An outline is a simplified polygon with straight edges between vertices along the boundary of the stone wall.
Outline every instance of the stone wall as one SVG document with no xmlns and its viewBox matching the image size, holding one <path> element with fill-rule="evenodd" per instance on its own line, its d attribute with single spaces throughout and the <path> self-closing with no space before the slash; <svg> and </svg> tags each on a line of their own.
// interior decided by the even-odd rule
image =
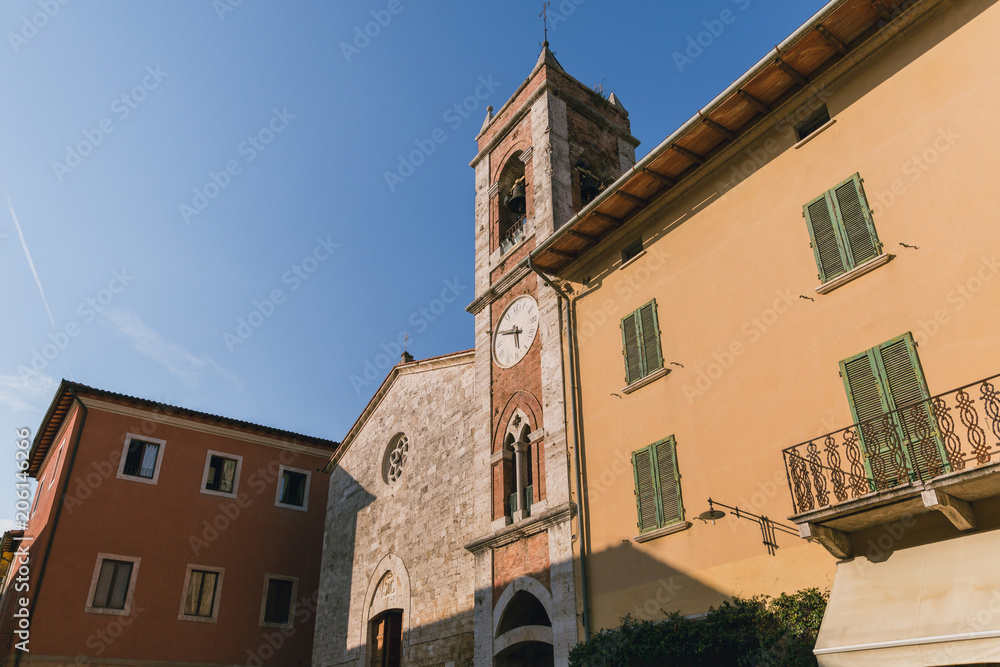
<svg viewBox="0 0 1000 667">
<path fill-rule="evenodd" d="M 384 609 L 401 608 L 404 612 L 403 662 L 408 665 L 471 665 L 473 650 L 474 557 L 463 546 L 488 530 L 488 516 L 475 512 L 473 495 L 474 391 L 474 354 L 467 353 L 396 367 L 390 387 L 371 412 L 361 416 L 367 421 L 347 444 L 346 452 L 331 476 L 313 665 L 325 667 L 345 664 L 364 665 L 369 620 Z M 384 482 L 383 461 L 387 446 L 399 432 L 408 438 L 408 453 L 401 478 L 394 484 Z"/>
</svg>

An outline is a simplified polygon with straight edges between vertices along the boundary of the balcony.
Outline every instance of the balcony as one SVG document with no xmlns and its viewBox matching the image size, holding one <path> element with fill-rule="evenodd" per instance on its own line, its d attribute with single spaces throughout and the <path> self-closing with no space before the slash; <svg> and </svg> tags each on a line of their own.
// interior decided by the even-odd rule
<svg viewBox="0 0 1000 667">
<path fill-rule="evenodd" d="M 524 238 L 527 220 L 525 216 L 522 216 L 515 221 L 501 234 L 500 245 L 500 251 L 501 255 L 506 254 Z"/>
<path fill-rule="evenodd" d="M 932 511 L 942 512 L 960 531 L 972 531 L 976 526 L 971 504 L 1000 494 L 1000 393 L 995 386 L 1000 374 L 970 384 L 785 449 L 783 455 L 795 515 L 789 518 L 799 526 L 801 536 L 820 543 L 838 558 L 851 557 L 849 533 Z"/>
<path fill-rule="evenodd" d="M 526 517 L 530 516 L 530 512 L 533 500 L 533 485 L 528 485 L 520 492 L 516 492 L 509 495 L 509 505 L 512 518 L 519 508 L 523 508 L 524 512 L 523 516 Z M 523 498 L 523 503 L 519 503 L 519 498 Z"/>
</svg>

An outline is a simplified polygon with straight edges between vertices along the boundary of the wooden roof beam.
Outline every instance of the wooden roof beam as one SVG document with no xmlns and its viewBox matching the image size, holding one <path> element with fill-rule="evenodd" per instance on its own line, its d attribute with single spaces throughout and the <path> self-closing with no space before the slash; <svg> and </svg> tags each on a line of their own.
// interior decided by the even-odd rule
<svg viewBox="0 0 1000 667">
<path fill-rule="evenodd" d="M 644 207 L 649 205 L 649 201 L 645 199 L 619 189 L 614 192 L 614 194 L 619 196 L 636 205 Z"/>
<path fill-rule="evenodd" d="M 848 54 L 849 50 L 846 44 L 836 37 L 831 31 L 821 24 L 816 26 L 816 31 L 830 44 L 838 50 L 841 54 L 846 55 Z"/>
<path fill-rule="evenodd" d="M 742 89 L 737 90 L 738 95 L 753 106 L 762 113 L 768 114 L 772 111 L 770 106 L 755 96 Z"/>
<path fill-rule="evenodd" d="M 565 232 L 569 235 L 582 240 L 589 244 L 595 244 L 600 241 L 599 237 L 584 233 L 578 231 L 574 229 L 570 229 Z"/>
<path fill-rule="evenodd" d="M 569 260 L 573 260 L 577 259 L 578 255 L 559 250 L 552 247 L 548 247 L 545 251 L 564 259 Z"/>
<path fill-rule="evenodd" d="M 706 161 L 704 157 L 692 151 L 677 144 L 672 144 L 671 148 L 693 161 L 702 166 Z"/>
<path fill-rule="evenodd" d="M 590 214 L 611 224 L 616 227 L 620 227 L 624 224 L 624 220 L 620 218 L 598 211 L 594 211 Z"/>
<path fill-rule="evenodd" d="M 884 21 L 889 22 L 892 20 L 892 15 L 889 11 L 885 6 L 881 0 L 870 0 L 871 5 L 877 10 Z"/>
<path fill-rule="evenodd" d="M 782 60 L 780 56 L 775 58 L 774 63 L 785 73 L 800 85 L 804 86 L 808 86 L 809 82 L 807 78 L 803 74 L 787 63 Z"/>
<path fill-rule="evenodd" d="M 665 186 L 670 187 L 676 185 L 676 179 L 651 169 L 646 168 L 642 171 L 664 184 Z"/>
<path fill-rule="evenodd" d="M 735 141 L 737 137 L 736 133 L 723 125 L 703 115 L 699 112 L 703 123 L 713 130 L 720 134 L 731 141 Z"/>
</svg>

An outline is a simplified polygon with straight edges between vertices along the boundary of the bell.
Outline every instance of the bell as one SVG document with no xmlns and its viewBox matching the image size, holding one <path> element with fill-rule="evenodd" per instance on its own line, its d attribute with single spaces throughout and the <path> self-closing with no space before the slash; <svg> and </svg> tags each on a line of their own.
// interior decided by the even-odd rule
<svg viewBox="0 0 1000 667">
<path fill-rule="evenodd" d="M 519 180 L 514 184 L 507 202 L 508 210 L 515 215 L 520 216 L 524 214 L 526 210 L 526 192 L 525 185 L 523 180 Z"/>
<path fill-rule="evenodd" d="M 592 201 L 599 194 L 599 184 L 596 178 L 589 173 L 584 173 L 581 182 L 581 195 L 583 203 L 586 204 Z"/>
</svg>

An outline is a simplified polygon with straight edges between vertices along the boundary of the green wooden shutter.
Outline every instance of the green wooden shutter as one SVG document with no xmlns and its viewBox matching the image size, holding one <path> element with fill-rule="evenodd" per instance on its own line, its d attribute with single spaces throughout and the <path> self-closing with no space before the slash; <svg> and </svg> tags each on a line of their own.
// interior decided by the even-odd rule
<svg viewBox="0 0 1000 667">
<path fill-rule="evenodd" d="M 623 353 L 626 371 L 626 386 L 643 377 L 643 370 L 638 311 L 636 311 L 623 318 L 621 324 L 623 340 Z"/>
<path fill-rule="evenodd" d="M 676 441 L 672 436 L 653 445 L 654 454 L 656 461 L 657 479 L 661 510 L 660 525 L 665 526 L 680 522 L 684 516 L 681 496 L 680 477 L 676 457 Z"/>
<path fill-rule="evenodd" d="M 868 350 L 840 362 L 841 371 L 854 422 L 859 423 L 878 419 L 891 409 L 886 391 L 880 382 L 878 365 L 872 350 Z M 877 458 L 884 464 L 883 470 L 886 478 L 893 478 L 896 467 L 893 461 L 888 439 L 880 429 L 880 425 L 875 421 L 872 425 L 877 432 L 877 436 L 867 435 L 859 428 L 857 433 L 864 458 L 864 468 L 874 491 L 875 472 L 872 461 Z"/>
<path fill-rule="evenodd" d="M 920 365 L 912 335 L 907 333 L 841 362 L 841 370 L 855 423 L 879 418 L 886 413 L 913 405 L 930 397 Z M 903 450 L 906 473 L 911 479 L 918 477 L 928 479 L 935 468 L 939 473 L 949 471 L 946 452 L 929 405 L 923 404 L 919 409 L 923 416 L 910 410 L 894 416 L 892 424 Z M 858 434 L 865 455 L 865 470 L 874 487 L 875 477 L 872 463 L 877 459 L 883 462 L 887 487 L 894 485 L 900 465 L 891 450 L 888 434 L 880 429 L 875 439 L 862 433 Z M 924 447 L 915 438 L 919 433 L 917 423 L 922 420 L 929 427 L 932 440 L 931 456 L 937 459 L 933 466 Z"/>
<path fill-rule="evenodd" d="M 837 225 L 833 202 L 829 191 L 803 206 L 821 282 L 826 282 L 845 272 L 848 261 L 836 229 Z"/>
<path fill-rule="evenodd" d="M 871 214 L 863 192 L 860 175 L 856 174 L 830 191 L 836 210 L 842 238 L 842 247 L 847 251 L 849 268 L 853 268 L 878 256 L 880 249 Z"/>
<path fill-rule="evenodd" d="M 661 355 L 660 334 L 655 299 L 638 310 L 642 339 L 643 377 L 657 370 L 661 369 L 663 364 Z"/>
<path fill-rule="evenodd" d="M 638 526 L 641 533 L 658 527 L 658 501 L 653 471 L 653 451 L 648 447 L 637 451 L 632 454 L 635 480 L 635 491 L 637 507 Z"/>
<path fill-rule="evenodd" d="M 935 457 L 937 466 L 947 466 L 947 457 L 942 440 L 937 432 L 936 423 L 927 400 L 931 397 L 920 365 L 912 336 L 909 332 L 875 347 L 892 409 L 897 410 L 918 404 L 915 409 L 906 409 L 897 415 L 898 426 L 911 469 L 922 479 L 929 479 L 933 467 L 926 451 L 918 439 L 920 421 L 931 427 L 930 434 L 933 440 L 931 457 Z"/>
</svg>

